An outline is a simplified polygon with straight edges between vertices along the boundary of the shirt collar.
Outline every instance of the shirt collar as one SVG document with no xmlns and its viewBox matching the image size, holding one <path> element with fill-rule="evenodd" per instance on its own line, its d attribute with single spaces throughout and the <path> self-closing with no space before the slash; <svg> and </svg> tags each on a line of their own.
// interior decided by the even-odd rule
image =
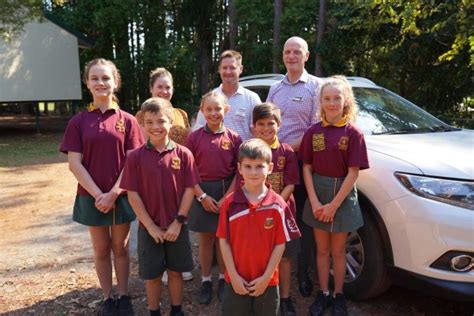
<svg viewBox="0 0 474 316">
<path fill-rule="evenodd" d="M 247 205 L 251 204 L 250 203 L 246 197 L 243 191 L 243 183 L 240 185 L 236 185 L 236 189 L 235 187 L 233 202 L 246 204 Z M 270 194 L 271 188 L 271 184 L 269 183 L 265 183 L 265 184 L 268 189 L 268 190 L 265 196 L 259 204 L 258 207 L 260 207 L 264 205 L 268 205 L 272 203 L 272 200 Z"/>
<path fill-rule="evenodd" d="M 305 83 L 308 82 L 309 76 L 308 72 L 304 69 L 303 70 L 303 71 L 299 78 L 298 79 L 295 83 L 299 82 L 300 81 Z M 285 82 L 286 83 L 291 85 L 292 83 L 289 81 L 288 76 L 288 72 L 285 76 L 284 80 Z"/>
<path fill-rule="evenodd" d="M 244 88 L 243 86 L 239 84 L 238 88 L 234 94 L 232 96 L 239 94 L 241 95 L 245 94 Z M 225 94 L 222 89 L 222 85 L 221 83 L 217 89 L 217 93 L 218 92 L 222 94 L 225 95 Z"/>
<path fill-rule="evenodd" d="M 170 139 L 169 139 L 167 144 L 166 145 L 165 151 L 168 151 L 174 149 L 176 146 L 175 142 L 174 142 Z M 146 145 L 145 145 L 147 150 L 151 150 L 155 148 L 154 147 L 153 144 L 152 144 L 150 139 L 147 139 Z"/>
<path fill-rule="evenodd" d="M 213 134 L 220 134 L 225 132 L 225 128 L 223 124 L 222 125 L 222 122 L 220 127 L 217 131 L 213 131 L 207 126 L 209 125 L 205 124 L 204 129 L 205 132 Z"/>
<path fill-rule="evenodd" d="M 114 110 L 116 113 L 120 109 L 118 105 L 114 100 L 107 110 Z M 98 107 L 97 107 L 91 102 L 87 107 L 88 112 L 92 112 L 99 109 Z"/>
<path fill-rule="evenodd" d="M 335 127 L 342 127 L 348 124 L 349 122 L 349 121 L 346 115 L 337 122 L 333 124 L 331 124 L 326 120 L 324 116 L 323 115 L 322 122 L 322 127 L 334 126 Z"/>
<path fill-rule="evenodd" d="M 276 149 L 280 147 L 280 143 L 278 137 L 279 136 L 276 136 L 273 142 L 270 146 L 271 149 Z"/>
</svg>

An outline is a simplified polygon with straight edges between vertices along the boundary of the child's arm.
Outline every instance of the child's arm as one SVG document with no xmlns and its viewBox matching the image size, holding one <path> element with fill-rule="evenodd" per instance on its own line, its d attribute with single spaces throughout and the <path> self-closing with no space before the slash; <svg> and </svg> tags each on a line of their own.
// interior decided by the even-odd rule
<svg viewBox="0 0 474 316">
<path fill-rule="evenodd" d="M 190 208 L 194 197 L 194 191 L 193 187 L 187 187 L 184 192 L 181 201 L 177 214 L 187 217 Z M 168 227 L 164 235 L 164 239 L 172 242 L 176 241 L 180 232 L 182 224 L 175 219 Z"/>
<path fill-rule="evenodd" d="M 280 261 L 282 256 L 285 249 L 285 244 L 284 243 L 275 245 L 268 263 L 265 271 L 263 275 L 255 279 L 248 284 L 250 285 L 248 288 L 251 296 L 258 296 L 262 295 L 265 291 L 272 276 Z"/>
<path fill-rule="evenodd" d="M 200 202 L 205 210 L 209 212 L 218 213 L 218 209 L 217 202 L 214 198 L 208 195 Z M 197 198 L 201 196 L 205 193 L 202 189 L 198 183 L 194 187 L 194 194 Z"/>
<path fill-rule="evenodd" d="M 308 196 L 308 199 L 310 203 L 312 211 L 314 215 L 317 219 L 319 219 L 319 215 L 321 211 L 319 209 L 322 205 L 318 198 L 314 189 L 314 185 L 312 177 L 312 165 L 310 164 L 303 164 L 303 176 Z"/>
<path fill-rule="evenodd" d="M 235 292 L 240 295 L 248 295 L 249 291 L 247 288 L 249 285 L 238 273 L 235 267 L 231 249 L 229 244 L 225 238 L 219 238 L 219 244 L 222 256 L 226 269 L 226 270 L 229 275 L 231 282 L 231 284 Z"/>
<path fill-rule="evenodd" d="M 82 154 L 77 152 L 73 152 L 69 151 L 68 154 L 68 163 L 70 171 L 72 172 L 76 179 L 84 189 L 96 199 L 103 193 L 96 184 L 82 163 Z"/>
<path fill-rule="evenodd" d="M 296 185 L 290 184 L 284 187 L 281 192 L 280 195 L 285 201 L 286 202 L 288 201 L 290 197 L 294 190 L 295 186 Z"/>
<path fill-rule="evenodd" d="M 137 192 L 131 191 L 127 191 L 128 199 L 132 207 L 140 222 L 144 225 L 148 232 L 157 243 L 164 242 L 164 233 L 153 221 L 146 210 L 145 206 L 142 200 Z"/>
<path fill-rule="evenodd" d="M 358 177 L 359 171 L 359 167 L 349 167 L 347 176 L 345 178 L 341 187 L 336 195 L 330 203 L 320 206 L 319 209 L 321 211 L 320 220 L 324 222 L 331 222 L 335 215 L 337 210 L 352 189 Z"/>
</svg>

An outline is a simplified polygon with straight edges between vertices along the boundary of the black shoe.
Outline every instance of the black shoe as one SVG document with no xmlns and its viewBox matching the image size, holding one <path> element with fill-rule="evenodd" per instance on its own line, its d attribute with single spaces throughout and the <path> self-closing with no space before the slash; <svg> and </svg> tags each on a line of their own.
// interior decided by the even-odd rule
<svg viewBox="0 0 474 316">
<path fill-rule="evenodd" d="M 322 291 L 319 291 L 314 301 L 310 307 L 309 312 L 310 316 L 319 316 L 323 315 L 324 311 L 328 308 L 331 303 L 331 296 L 329 295 L 324 295 Z"/>
<path fill-rule="evenodd" d="M 220 278 L 218 282 L 218 298 L 220 302 L 222 302 L 224 297 L 225 280 L 224 278 Z"/>
<path fill-rule="evenodd" d="M 117 315 L 120 316 L 133 316 L 134 314 L 133 307 L 131 301 L 131 297 L 127 295 L 121 295 L 117 300 Z"/>
<path fill-rule="evenodd" d="M 185 313 L 181 310 L 177 311 L 173 312 L 173 311 L 170 312 L 170 316 L 185 316 Z"/>
<path fill-rule="evenodd" d="M 202 282 L 202 283 L 199 295 L 199 303 L 202 304 L 206 304 L 206 305 L 210 304 L 210 303 L 212 299 L 212 285 L 211 281 L 204 281 L 206 282 Z"/>
<path fill-rule="evenodd" d="M 299 291 L 303 297 L 307 297 L 311 296 L 313 289 L 313 285 L 311 280 L 306 273 L 300 278 L 298 278 Z"/>
<path fill-rule="evenodd" d="M 289 299 L 281 300 L 280 303 L 280 316 L 296 316 L 296 312 L 293 305 L 291 298 L 287 298 Z"/>
<path fill-rule="evenodd" d="M 337 293 L 333 299 L 333 303 L 332 314 L 334 316 L 344 316 L 348 315 L 346 305 L 346 300 L 343 294 L 341 293 Z"/>
<path fill-rule="evenodd" d="M 104 316 L 115 316 L 116 314 L 116 300 L 115 302 L 114 298 L 108 298 L 103 302 L 102 307 L 101 315 Z"/>
</svg>

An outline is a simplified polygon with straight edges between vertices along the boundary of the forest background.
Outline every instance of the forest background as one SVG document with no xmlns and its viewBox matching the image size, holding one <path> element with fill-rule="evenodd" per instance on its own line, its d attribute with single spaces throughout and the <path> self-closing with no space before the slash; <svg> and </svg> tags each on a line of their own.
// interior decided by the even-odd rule
<svg viewBox="0 0 474 316">
<path fill-rule="evenodd" d="M 396 92 L 449 123 L 463 126 L 465 122 L 472 122 L 474 115 L 473 78 L 474 60 L 474 4 L 472 0 L 448 1 L 410 0 L 334 1 L 318 0 L 78 0 L 8 0 L 0 2 L 1 33 L 4 38 L 13 38 L 29 19 L 41 17 L 45 12 L 79 31 L 93 41 L 93 47 L 79 51 L 81 67 L 96 56 L 114 60 L 122 75 L 122 87 L 118 95 L 122 107 L 133 113 L 149 95 L 148 76 L 151 70 L 157 67 L 165 67 L 173 73 L 175 89 L 173 104 L 184 109 L 190 114 L 196 112 L 200 96 L 220 83 L 217 68 L 218 55 L 228 48 L 239 50 L 243 54 L 244 76 L 267 73 L 285 73 L 281 52 L 284 41 L 289 37 L 296 35 L 308 40 L 311 55 L 306 67 L 308 72 L 321 76 L 340 74 L 365 77 Z M 90 95 L 84 90 L 85 102 Z"/>
</svg>

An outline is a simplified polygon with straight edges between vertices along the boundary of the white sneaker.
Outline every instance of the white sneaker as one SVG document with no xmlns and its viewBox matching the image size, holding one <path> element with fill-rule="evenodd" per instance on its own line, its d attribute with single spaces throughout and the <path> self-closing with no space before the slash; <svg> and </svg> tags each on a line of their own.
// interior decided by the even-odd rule
<svg viewBox="0 0 474 316">
<path fill-rule="evenodd" d="M 193 274 L 190 272 L 183 272 L 182 275 L 184 281 L 189 281 L 193 279 Z"/>
<path fill-rule="evenodd" d="M 193 279 L 193 274 L 190 272 L 183 272 L 182 275 L 184 281 L 188 281 Z M 164 285 L 168 285 L 168 275 L 166 270 L 163 274 L 162 279 L 162 284 Z"/>
</svg>

